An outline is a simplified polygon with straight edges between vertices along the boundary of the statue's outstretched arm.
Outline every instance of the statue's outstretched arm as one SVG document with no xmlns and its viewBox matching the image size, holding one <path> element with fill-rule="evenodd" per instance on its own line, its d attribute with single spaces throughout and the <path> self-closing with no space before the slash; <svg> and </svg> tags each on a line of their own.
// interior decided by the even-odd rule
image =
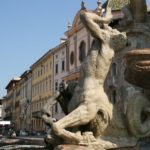
<svg viewBox="0 0 150 150">
<path fill-rule="evenodd" d="M 105 36 L 106 34 L 104 30 L 100 28 L 100 25 L 107 24 L 109 24 L 112 19 L 111 9 L 109 8 L 107 8 L 106 16 L 105 17 L 101 17 L 94 13 L 89 12 L 85 12 L 80 15 L 82 16 L 80 16 L 83 23 L 86 27 L 91 33 L 93 36 L 103 42 L 105 41 Z"/>
</svg>

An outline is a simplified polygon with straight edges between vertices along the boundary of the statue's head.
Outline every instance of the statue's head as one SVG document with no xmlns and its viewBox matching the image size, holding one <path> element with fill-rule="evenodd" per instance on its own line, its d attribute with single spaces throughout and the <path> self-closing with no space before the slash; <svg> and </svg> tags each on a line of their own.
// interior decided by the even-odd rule
<svg viewBox="0 0 150 150">
<path fill-rule="evenodd" d="M 127 39 L 126 35 L 127 34 L 123 33 L 118 32 L 120 31 L 114 30 L 110 36 L 110 43 L 109 43 L 111 48 L 115 50 L 113 51 L 119 51 L 125 48 L 126 47 Z"/>
</svg>

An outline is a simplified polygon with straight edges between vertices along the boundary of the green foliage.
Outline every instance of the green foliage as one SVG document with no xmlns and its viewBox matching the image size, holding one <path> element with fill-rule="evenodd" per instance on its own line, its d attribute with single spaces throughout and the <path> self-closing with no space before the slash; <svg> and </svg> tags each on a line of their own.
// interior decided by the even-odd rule
<svg viewBox="0 0 150 150">
<path fill-rule="evenodd" d="M 129 0 L 109 0 L 108 4 L 109 8 L 110 6 L 112 10 L 119 10 L 125 5 L 129 3 Z"/>
</svg>

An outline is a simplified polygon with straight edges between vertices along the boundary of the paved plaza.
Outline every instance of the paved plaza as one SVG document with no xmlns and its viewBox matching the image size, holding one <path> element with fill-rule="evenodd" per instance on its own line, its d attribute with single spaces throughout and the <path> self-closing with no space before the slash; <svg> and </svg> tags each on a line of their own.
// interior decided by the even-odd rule
<svg viewBox="0 0 150 150">
<path fill-rule="evenodd" d="M 24 150 L 28 150 L 32 149 L 31 150 L 37 149 L 41 150 L 39 149 L 45 150 L 45 145 L 44 140 L 43 138 L 29 137 L 19 137 L 15 138 L 4 138 L 0 139 L 0 150 L 13 150 L 13 149 L 18 150 L 22 149 Z"/>
</svg>

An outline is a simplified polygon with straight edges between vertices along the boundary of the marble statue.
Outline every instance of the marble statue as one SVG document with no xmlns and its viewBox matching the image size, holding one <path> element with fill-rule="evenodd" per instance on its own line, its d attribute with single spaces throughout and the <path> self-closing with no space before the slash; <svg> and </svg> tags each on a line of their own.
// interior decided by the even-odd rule
<svg viewBox="0 0 150 150">
<path fill-rule="evenodd" d="M 117 52 L 121 51 L 125 51 L 126 68 L 125 73 L 125 79 L 132 84 L 145 88 L 150 88 L 150 82 L 149 78 L 150 70 L 150 62 L 149 58 L 150 52 L 150 44 L 145 42 L 150 40 L 150 23 L 147 18 L 145 11 L 145 1 L 137 0 L 144 3 L 140 6 L 135 2 L 137 1 L 133 0 L 129 7 L 124 9 L 125 15 L 124 21 L 129 21 L 129 17 L 132 23 L 126 25 L 124 32 L 120 32 L 116 29 L 111 28 L 109 25 L 112 19 L 111 9 L 107 7 L 105 16 L 101 17 L 94 13 L 85 11 L 80 17 L 83 24 L 95 39 L 95 41 L 92 46 L 88 55 L 81 65 L 80 75 L 81 75 L 79 82 L 73 88 L 62 86 L 60 94 L 55 96 L 53 99 L 59 102 L 66 115 L 66 116 L 58 121 L 53 123 L 50 116 L 49 105 L 47 105 L 43 112 L 43 119 L 52 129 L 46 139 L 46 141 L 52 145 L 67 144 L 72 144 L 86 146 L 92 149 L 96 149 L 96 148 L 104 150 L 113 148 L 130 147 L 135 146 L 139 138 L 149 136 L 150 134 L 150 102 L 146 94 L 140 93 L 133 95 L 130 99 L 127 107 L 127 111 L 125 115 L 118 113 L 117 110 L 110 101 L 104 90 L 104 84 L 111 65 L 112 59 Z M 138 74 L 141 78 L 135 81 L 138 76 Z M 136 7 L 136 8 L 134 13 L 132 7 Z M 141 77 L 145 77 L 147 79 L 142 80 Z"/>
</svg>

